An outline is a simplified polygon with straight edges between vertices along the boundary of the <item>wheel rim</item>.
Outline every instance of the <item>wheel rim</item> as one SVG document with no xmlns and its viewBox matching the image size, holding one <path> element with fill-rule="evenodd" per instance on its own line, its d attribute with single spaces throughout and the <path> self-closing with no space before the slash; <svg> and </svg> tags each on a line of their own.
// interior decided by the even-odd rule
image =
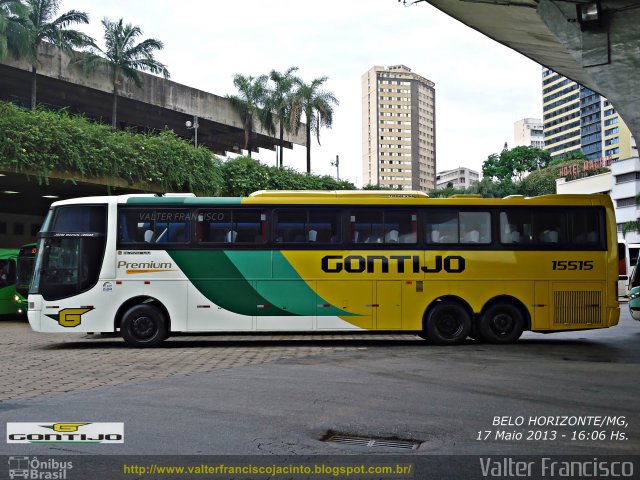
<svg viewBox="0 0 640 480">
<path fill-rule="evenodd" d="M 145 316 L 141 316 L 134 319 L 131 324 L 131 332 L 134 337 L 140 340 L 146 340 L 153 337 L 157 331 L 157 326 L 152 318 Z"/>
<path fill-rule="evenodd" d="M 512 316 L 506 313 L 499 313 L 492 318 L 490 324 L 492 329 L 496 334 L 501 335 L 506 335 L 512 332 L 515 326 L 515 322 Z"/>
<path fill-rule="evenodd" d="M 449 312 L 445 312 L 437 318 L 436 322 L 436 326 L 439 332 L 443 337 L 450 338 L 455 338 L 461 334 L 463 328 L 463 324 L 456 316 Z"/>
</svg>

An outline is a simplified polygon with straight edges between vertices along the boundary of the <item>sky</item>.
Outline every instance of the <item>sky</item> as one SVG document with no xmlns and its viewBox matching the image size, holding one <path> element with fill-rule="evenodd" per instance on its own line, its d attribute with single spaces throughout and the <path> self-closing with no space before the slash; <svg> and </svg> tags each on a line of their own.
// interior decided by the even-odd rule
<svg viewBox="0 0 640 480">
<path fill-rule="evenodd" d="M 425 2 L 404 6 L 396 0 L 268 0 L 191 0 L 183 2 L 164 0 L 61 0 L 60 13 L 75 9 L 89 13 L 91 24 L 77 28 L 92 36 L 103 46 L 102 18 L 124 21 L 142 27 L 144 38 L 157 38 L 165 44 L 155 57 L 169 68 L 172 81 L 221 96 L 237 93 L 232 81 L 236 73 L 255 76 L 296 66 L 300 77 L 307 82 L 327 75 L 326 89 L 334 93 L 340 104 L 334 108 L 333 128 L 320 130 L 320 145 L 313 139 L 311 155 L 312 173 L 336 176 L 336 168 L 331 164 L 339 154 L 339 176 L 358 185 L 362 184 L 361 161 L 361 76 L 373 66 L 405 65 L 436 84 L 436 170 L 440 171 L 463 166 L 479 171 L 488 155 L 501 151 L 505 142 L 513 146 L 513 122 L 523 118 L 540 118 L 542 113 L 541 68 L 538 64 L 477 32 L 439 11 Z M 284 165 L 300 171 L 306 170 L 306 147 L 294 146 L 293 150 L 284 149 Z M 276 152 L 262 149 L 252 156 L 267 165 L 276 165 Z"/>
</svg>

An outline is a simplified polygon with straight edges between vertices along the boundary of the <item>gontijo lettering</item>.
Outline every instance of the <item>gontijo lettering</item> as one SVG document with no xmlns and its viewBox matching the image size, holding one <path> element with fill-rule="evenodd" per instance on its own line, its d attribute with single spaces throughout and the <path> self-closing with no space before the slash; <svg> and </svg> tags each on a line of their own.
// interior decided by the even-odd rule
<svg viewBox="0 0 640 480">
<path fill-rule="evenodd" d="M 421 265 L 420 256 L 414 255 L 351 255 L 347 256 L 335 255 L 325 255 L 321 261 L 321 269 L 327 273 L 339 273 L 343 271 L 350 273 L 390 273 L 415 273 L 437 273 L 443 271 L 447 273 L 462 273 L 466 267 L 465 259 L 459 255 L 445 256 L 438 255 L 425 265 Z"/>
</svg>

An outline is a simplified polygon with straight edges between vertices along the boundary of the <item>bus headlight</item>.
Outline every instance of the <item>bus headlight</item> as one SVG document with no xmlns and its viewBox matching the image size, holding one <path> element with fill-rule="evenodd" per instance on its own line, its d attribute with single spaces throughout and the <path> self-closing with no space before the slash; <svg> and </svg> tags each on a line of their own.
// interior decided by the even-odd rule
<svg viewBox="0 0 640 480">
<path fill-rule="evenodd" d="M 17 303 L 21 302 L 20 301 L 20 297 L 18 295 L 14 295 L 14 301 Z"/>
<path fill-rule="evenodd" d="M 635 291 L 637 292 L 630 293 L 630 300 L 633 299 L 639 298 L 640 296 L 640 291 Z"/>
</svg>

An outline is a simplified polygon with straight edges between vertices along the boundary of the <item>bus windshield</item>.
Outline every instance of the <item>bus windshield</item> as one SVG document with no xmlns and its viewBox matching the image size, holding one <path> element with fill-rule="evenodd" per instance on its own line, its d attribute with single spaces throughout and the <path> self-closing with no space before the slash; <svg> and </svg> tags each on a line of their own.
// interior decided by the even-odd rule
<svg viewBox="0 0 640 480">
<path fill-rule="evenodd" d="M 34 275 L 29 293 L 40 294 L 47 300 L 61 299 L 87 290 L 96 284 L 104 252 L 106 224 L 106 206 L 81 206 L 71 205 L 52 209 L 39 236 Z"/>
<path fill-rule="evenodd" d="M 15 313 L 14 299 L 15 291 L 16 267 L 16 260 L 17 250 L 0 249 L 0 315 Z"/>
<path fill-rule="evenodd" d="M 36 244 L 34 243 L 23 246 L 18 253 L 16 279 L 16 290 L 23 298 L 27 297 L 30 284 L 32 279 L 33 273 L 36 250 Z"/>
</svg>

